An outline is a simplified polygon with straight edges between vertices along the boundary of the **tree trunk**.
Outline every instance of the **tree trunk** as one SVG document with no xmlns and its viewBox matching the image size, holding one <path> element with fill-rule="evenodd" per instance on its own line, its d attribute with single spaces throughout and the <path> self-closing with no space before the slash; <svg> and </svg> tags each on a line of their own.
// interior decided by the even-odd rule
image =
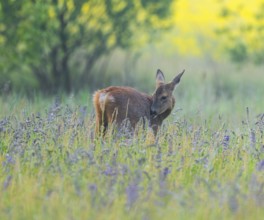
<svg viewBox="0 0 264 220">
<path fill-rule="evenodd" d="M 63 10 L 61 14 L 59 16 L 60 25 L 59 38 L 60 36 L 61 49 L 63 56 L 61 61 L 60 78 L 61 81 L 59 82 L 62 86 L 65 91 L 69 94 L 71 91 L 71 80 L 68 63 L 69 61 L 69 49 L 67 44 L 68 38 L 67 34 L 65 28 L 66 30 L 67 21 L 65 21 L 65 10 Z"/>
<path fill-rule="evenodd" d="M 62 64 L 62 70 L 61 68 L 62 73 L 64 76 L 63 85 L 64 83 L 64 88 L 67 94 L 69 94 L 71 91 L 71 79 L 69 70 L 68 65 L 68 55 L 66 55 L 63 57 Z"/>
</svg>

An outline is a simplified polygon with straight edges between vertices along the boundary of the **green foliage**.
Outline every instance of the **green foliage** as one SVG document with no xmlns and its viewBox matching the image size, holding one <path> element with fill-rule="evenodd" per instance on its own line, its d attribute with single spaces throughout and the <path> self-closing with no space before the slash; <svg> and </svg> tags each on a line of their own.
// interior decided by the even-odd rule
<svg viewBox="0 0 264 220">
<path fill-rule="evenodd" d="M 168 0 L 163 2 L 147 1 L 128 1 L 102 0 L 98 1 L 90 0 L 72 1 L 58 0 L 36 1 L 30 1 L 26 0 L 17 2 L 10 0 L 0 3 L 0 48 L 2 52 L 0 56 L 0 74 L 6 76 L 6 78 L 13 79 L 8 77 L 17 73 L 21 76 L 26 74 L 34 78 L 38 86 L 44 91 L 49 91 L 54 92 L 60 90 L 64 90 L 68 92 L 88 84 L 92 87 L 93 83 L 92 67 L 103 56 L 108 54 L 116 48 L 131 49 L 139 48 L 144 42 L 149 42 L 157 37 L 156 31 L 170 27 L 170 23 L 166 22 L 170 15 L 170 6 L 172 1 Z"/>
<path fill-rule="evenodd" d="M 251 62 L 258 65 L 262 65 L 264 60 L 264 46 L 263 42 L 264 32 L 264 4 L 260 1 L 256 4 L 260 4 L 260 7 L 252 12 L 254 10 L 247 9 L 247 5 L 242 3 L 236 8 L 230 9 L 226 6 L 224 6 L 220 14 L 220 15 L 225 21 L 225 25 L 217 30 L 217 32 L 226 42 L 224 46 L 229 54 L 232 61 L 242 64 Z"/>
<path fill-rule="evenodd" d="M 247 47 L 242 43 L 236 43 L 233 47 L 228 49 L 229 54 L 230 52 L 231 59 L 232 61 L 237 62 L 246 62 L 247 58 L 248 58 Z"/>
</svg>

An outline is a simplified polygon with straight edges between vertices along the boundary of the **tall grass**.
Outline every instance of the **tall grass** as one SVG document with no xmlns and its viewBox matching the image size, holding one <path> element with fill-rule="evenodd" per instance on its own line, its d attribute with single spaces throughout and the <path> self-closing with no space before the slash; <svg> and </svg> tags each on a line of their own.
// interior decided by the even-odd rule
<svg viewBox="0 0 264 220">
<path fill-rule="evenodd" d="M 147 130 L 132 138 L 123 137 L 117 138 L 110 135 L 104 140 L 94 138 L 94 120 L 90 94 L 84 92 L 74 96 L 51 99 L 37 96 L 32 101 L 16 95 L 0 98 L 0 199 L 0 219 L 202 219 L 261 219 L 264 215 L 264 136 L 264 104 L 261 100 L 264 92 L 261 80 L 243 75 L 243 78 L 234 78 L 227 76 L 219 79 L 217 75 L 205 77 L 186 74 L 175 92 L 177 101 L 174 113 L 165 121 L 155 142 L 149 143 Z"/>
</svg>

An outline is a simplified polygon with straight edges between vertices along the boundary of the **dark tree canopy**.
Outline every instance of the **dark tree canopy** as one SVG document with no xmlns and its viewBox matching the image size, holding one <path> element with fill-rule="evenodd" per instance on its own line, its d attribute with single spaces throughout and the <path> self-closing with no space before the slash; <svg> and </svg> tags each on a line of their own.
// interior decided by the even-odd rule
<svg viewBox="0 0 264 220">
<path fill-rule="evenodd" d="M 94 65 L 99 58 L 110 53 L 116 48 L 121 48 L 127 50 L 138 47 L 143 43 L 149 42 L 157 37 L 160 30 L 169 28 L 170 24 L 169 19 L 172 0 L 157 1 L 153 0 L 133 0 L 129 1 L 121 0 L 81 0 L 77 1 L 69 0 L 21 0 L 19 1 L 8 0 L 0 2 L 0 46 L 1 50 L 0 59 L 0 76 L 1 74 L 0 86 L 7 79 L 12 81 L 30 79 L 35 84 L 35 88 L 39 88 L 43 91 L 55 92 L 62 90 L 69 92 L 75 87 L 83 85 L 86 82 L 90 82 L 93 77 L 91 71 Z"/>
</svg>

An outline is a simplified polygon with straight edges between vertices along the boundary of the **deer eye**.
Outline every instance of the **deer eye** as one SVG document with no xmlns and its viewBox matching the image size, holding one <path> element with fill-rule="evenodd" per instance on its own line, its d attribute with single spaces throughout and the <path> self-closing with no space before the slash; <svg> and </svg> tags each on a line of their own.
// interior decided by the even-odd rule
<svg viewBox="0 0 264 220">
<path fill-rule="evenodd" d="M 162 95 L 161 100 L 163 100 L 163 101 L 167 99 L 167 96 L 163 96 Z"/>
</svg>

